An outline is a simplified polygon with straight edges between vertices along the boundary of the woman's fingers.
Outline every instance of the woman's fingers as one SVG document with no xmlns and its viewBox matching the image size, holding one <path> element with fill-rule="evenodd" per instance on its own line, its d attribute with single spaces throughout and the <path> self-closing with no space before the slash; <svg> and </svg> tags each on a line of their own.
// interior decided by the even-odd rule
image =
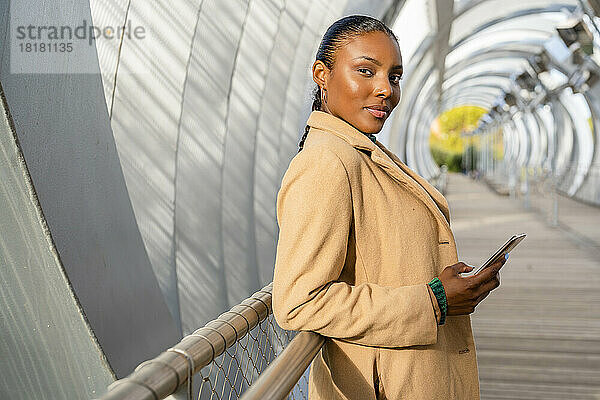
<svg viewBox="0 0 600 400">
<path fill-rule="evenodd" d="M 507 259 L 503 258 L 475 276 L 466 277 L 460 276 L 460 273 L 472 271 L 472 267 L 462 262 L 460 262 L 444 269 L 439 277 L 445 288 L 448 305 L 448 315 L 463 315 L 473 313 L 475 308 L 491 291 L 500 285 L 498 273 Z"/>
<path fill-rule="evenodd" d="M 472 280 L 474 285 L 478 286 L 488 281 L 498 274 L 499 271 L 506 262 L 506 258 L 501 258 L 501 259 L 483 270 L 477 274 L 471 277 L 465 278 Z"/>
<path fill-rule="evenodd" d="M 499 286 L 499 279 L 496 277 L 476 288 L 469 298 L 465 299 L 464 301 L 449 308 L 448 315 L 463 315 L 473 313 L 477 305 L 484 299 L 488 296 L 491 291 Z"/>
<path fill-rule="evenodd" d="M 477 304 L 484 298 L 493 290 L 497 288 L 500 284 L 499 280 L 496 275 L 495 277 L 490 280 L 479 287 L 479 289 L 476 293 L 476 304 Z"/>
<path fill-rule="evenodd" d="M 491 292 L 492 291 L 489 291 L 485 292 L 478 297 L 476 301 L 477 305 L 487 297 Z"/>
<path fill-rule="evenodd" d="M 473 270 L 474 269 L 473 267 L 468 265 L 463 262 L 459 262 L 459 263 L 453 265 L 452 267 L 455 273 L 455 275 L 458 275 L 465 272 L 469 272 Z"/>
</svg>

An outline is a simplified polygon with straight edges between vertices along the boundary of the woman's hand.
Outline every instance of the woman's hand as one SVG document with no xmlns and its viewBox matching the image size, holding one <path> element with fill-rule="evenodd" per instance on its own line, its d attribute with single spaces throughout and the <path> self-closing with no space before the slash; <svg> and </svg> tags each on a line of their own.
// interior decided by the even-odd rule
<svg viewBox="0 0 600 400">
<path fill-rule="evenodd" d="M 467 277 L 463 277 L 458 274 L 472 271 L 473 267 L 461 262 L 445 268 L 438 278 L 443 284 L 446 295 L 448 308 L 447 315 L 463 315 L 473 313 L 476 307 L 491 291 L 499 286 L 499 281 L 498 272 L 507 260 L 503 258 L 476 275 Z"/>
</svg>

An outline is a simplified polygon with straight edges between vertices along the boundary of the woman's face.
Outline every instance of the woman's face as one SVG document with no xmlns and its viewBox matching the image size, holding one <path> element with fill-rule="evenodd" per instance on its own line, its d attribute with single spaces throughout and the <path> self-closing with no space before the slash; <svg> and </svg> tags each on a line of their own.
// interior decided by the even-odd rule
<svg viewBox="0 0 600 400">
<path fill-rule="evenodd" d="M 400 50 L 395 40 L 383 32 L 376 31 L 363 34 L 354 37 L 337 49 L 333 67 L 330 71 L 321 61 L 316 61 L 313 66 L 313 79 L 327 94 L 327 101 L 322 103 L 322 110 L 342 119 L 364 133 L 378 133 L 382 128 L 386 119 L 399 102 L 401 93 L 400 82 L 403 70 Z"/>
</svg>

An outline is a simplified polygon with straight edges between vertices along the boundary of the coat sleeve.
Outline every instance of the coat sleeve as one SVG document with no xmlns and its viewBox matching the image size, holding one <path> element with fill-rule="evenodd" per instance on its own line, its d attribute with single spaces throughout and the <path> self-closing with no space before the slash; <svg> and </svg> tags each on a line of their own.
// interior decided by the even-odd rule
<svg viewBox="0 0 600 400">
<path fill-rule="evenodd" d="M 338 280 L 345 263 L 353 212 L 350 183 L 346 169 L 336 154 L 326 148 L 310 147 L 304 149 L 295 156 L 284 176 L 277 198 L 277 220 L 280 227 L 274 271 L 272 304 L 274 316 L 278 324 L 284 329 L 313 331 L 323 335 L 358 344 L 382 347 L 399 347 L 434 344 L 437 340 L 437 325 L 435 313 L 426 284 L 396 287 L 381 286 L 370 282 L 354 285 Z M 390 265 L 381 268 L 394 268 Z"/>
</svg>

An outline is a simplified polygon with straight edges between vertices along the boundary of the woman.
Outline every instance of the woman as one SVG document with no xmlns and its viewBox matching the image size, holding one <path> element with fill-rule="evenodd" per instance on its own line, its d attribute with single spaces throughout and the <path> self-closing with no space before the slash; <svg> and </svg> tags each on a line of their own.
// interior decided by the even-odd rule
<svg viewBox="0 0 600 400">
<path fill-rule="evenodd" d="M 499 284 L 497 274 L 504 260 L 474 277 L 461 277 L 459 273 L 468 272 L 473 268 L 458 262 L 455 240 L 449 225 L 448 204 L 443 196 L 374 138 L 400 99 L 400 81 L 403 69 L 399 45 L 393 33 L 380 21 L 364 16 L 350 16 L 335 22 L 324 35 L 312 69 L 317 88 L 312 112 L 297 155 L 292 159 L 277 197 L 277 217 L 280 228 L 273 283 L 273 310 L 277 323 L 285 329 L 314 331 L 326 337 L 325 345 L 312 363 L 309 380 L 309 399 L 479 399 L 479 388 L 475 351 L 469 315 L 480 301 Z"/>
</svg>

